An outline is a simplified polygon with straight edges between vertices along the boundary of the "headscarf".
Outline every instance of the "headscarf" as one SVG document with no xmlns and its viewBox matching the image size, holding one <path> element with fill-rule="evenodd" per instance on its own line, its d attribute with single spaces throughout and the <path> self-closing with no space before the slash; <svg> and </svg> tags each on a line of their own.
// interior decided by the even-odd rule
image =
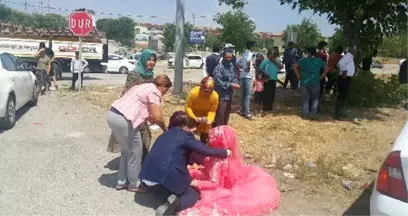
<svg viewBox="0 0 408 216">
<path fill-rule="evenodd" d="M 193 127 L 196 125 L 196 122 L 192 119 L 183 111 L 175 111 L 170 118 L 169 121 L 168 129 L 175 127 L 180 127 L 184 126 Z"/>
<path fill-rule="evenodd" d="M 208 76 L 204 78 L 203 78 L 200 83 L 202 88 L 209 88 L 214 89 L 215 85 L 214 79 L 212 77 Z"/>
<path fill-rule="evenodd" d="M 226 54 L 233 54 L 233 50 L 232 48 L 228 48 L 224 50 L 223 55 L 222 64 L 223 62 L 224 66 L 229 65 L 231 65 L 229 64 L 233 61 L 231 60 L 226 60 L 225 58 Z"/>
<path fill-rule="evenodd" d="M 209 133 L 209 147 L 222 148 L 228 149 L 231 151 L 231 155 L 227 159 L 229 164 L 228 171 L 226 178 L 224 183 L 227 188 L 232 188 L 236 184 L 237 184 L 239 180 L 244 180 L 244 177 L 240 175 L 245 172 L 246 167 L 243 161 L 240 151 L 239 142 L 236 135 L 235 130 L 230 126 L 226 125 L 217 127 L 211 129 Z"/>
<path fill-rule="evenodd" d="M 145 78 L 149 78 L 153 77 L 154 73 L 153 69 L 151 70 L 150 70 L 146 68 L 146 64 L 150 57 L 155 54 L 153 50 L 147 49 L 145 49 L 141 54 L 137 62 L 136 68 L 136 72 L 138 72 L 141 76 Z"/>
</svg>

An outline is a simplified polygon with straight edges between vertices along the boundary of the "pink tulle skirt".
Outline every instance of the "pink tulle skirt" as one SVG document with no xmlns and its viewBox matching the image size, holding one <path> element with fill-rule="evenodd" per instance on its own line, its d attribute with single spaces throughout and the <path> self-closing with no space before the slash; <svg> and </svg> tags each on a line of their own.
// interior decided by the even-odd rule
<svg viewBox="0 0 408 216">
<path fill-rule="evenodd" d="M 272 211 L 278 207 L 280 200 L 280 193 L 278 190 L 276 180 L 270 175 L 260 168 L 253 166 L 245 166 L 246 170 L 241 170 L 246 177 L 235 184 L 231 190 L 223 187 L 220 187 L 214 190 L 201 190 L 201 199 L 191 208 L 180 212 L 179 215 L 184 216 L 213 216 L 217 215 L 228 216 L 260 215 L 272 212 Z"/>
</svg>

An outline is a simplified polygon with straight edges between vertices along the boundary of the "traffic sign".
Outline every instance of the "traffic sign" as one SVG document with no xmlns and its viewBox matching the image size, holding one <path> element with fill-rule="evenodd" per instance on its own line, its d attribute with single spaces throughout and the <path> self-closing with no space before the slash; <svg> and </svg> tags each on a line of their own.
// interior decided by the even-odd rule
<svg viewBox="0 0 408 216">
<path fill-rule="evenodd" d="M 72 13 L 69 18 L 69 29 L 75 36 L 82 37 L 87 36 L 93 29 L 93 17 L 86 12 L 82 11 L 77 11 L 73 13 Z"/>
<path fill-rule="evenodd" d="M 205 43 L 205 39 L 204 32 L 202 31 L 191 31 L 189 34 L 189 43 L 192 44 L 203 44 Z"/>
</svg>

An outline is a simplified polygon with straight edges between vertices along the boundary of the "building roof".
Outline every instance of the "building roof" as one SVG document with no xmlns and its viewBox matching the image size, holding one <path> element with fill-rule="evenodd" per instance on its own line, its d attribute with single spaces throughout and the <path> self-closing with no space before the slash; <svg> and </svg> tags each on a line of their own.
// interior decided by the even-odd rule
<svg viewBox="0 0 408 216">
<path fill-rule="evenodd" d="M 21 25 L 17 25 L 7 22 L 0 21 L 0 37 L 26 38 L 35 39 L 47 39 L 70 40 L 75 41 L 79 38 L 75 36 L 67 29 L 62 30 L 42 29 L 38 29 L 27 27 Z M 83 37 L 83 42 L 101 42 L 101 40 L 105 38 L 105 34 L 95 28 L 87 37 Z"/>
</svg>

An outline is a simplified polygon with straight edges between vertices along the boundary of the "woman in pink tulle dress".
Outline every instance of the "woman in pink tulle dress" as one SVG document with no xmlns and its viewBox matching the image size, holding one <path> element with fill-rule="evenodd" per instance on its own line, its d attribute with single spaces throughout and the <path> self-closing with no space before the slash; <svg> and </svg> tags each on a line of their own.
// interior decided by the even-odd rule
<svg viewBox="0 0 408 216">
<path fill-rule="evenodd" d="M 254 166 L 245 165 L 239 150 L 239 144 L 234 129 L 229 126 L 222 126 L 211 129 L 209 136 L 209 146 L 214 147 L 231 149 L 232 154 L 228 159 L 206 158 L 203 167 L 199 168 L 195 166 L 189 169 L 193 179 L 192 186 L 198 189 L 201 194 L 201 198 L 192 208 L 182 211 L 177 215 L 184 216 L 218 216 L 259 215 L 269 213 L 278 207 L 280 200 L 280 193 L 277 188 L 276 180 L 262 169 L 258 167 Z"/>
</svg>

